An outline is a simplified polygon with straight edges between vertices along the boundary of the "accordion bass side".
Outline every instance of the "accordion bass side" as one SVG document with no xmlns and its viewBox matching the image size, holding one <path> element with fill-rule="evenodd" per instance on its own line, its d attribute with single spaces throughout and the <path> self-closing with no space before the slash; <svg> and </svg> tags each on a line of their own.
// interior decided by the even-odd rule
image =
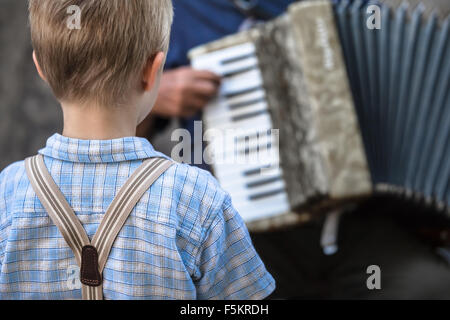
<svg viewBox="0 0 450 320">
<path fill-rule="evenodd" d="M 230 152 L 264 152 L 270 150 L 260 163 L 244 165 L 213 163 L 212 167 L 216 176 L 233 198 L 236 207 L 246 221 L 258 220 L 281 214 L 290 210 L 305 210 L 312 211 L 331 208 L 377 193 L 396 193 L 416 201 L 420 199 L 439 210 L 448 212 L 450 201 L 450 98 L 449 90 L 450 56 L 448 33 L 449 22 L 434 15 L 425 15 L 422 5 L 412 9 L 402 6 L 394 10 L 386 5 L 381 5 L 381 29 L 371 29 L 366 25 L 368 4 L 358 1 L 341 1 L 333 4 L 327 0 L 298 2 L 290 7 L 288 13 L 275 20 L 253 29 L 192 50 L 190 56 L 194 68 L 211 70 L 223 75 L 223 84 L 218 98 L 209 105 L 204 114 L 205 127 L 226 131 L 235 128 L 256 130 L 256 134 L 236 134 L 228 146 L 220 139 L 209 139 L 211 158 Z M 277 134 L 267 136 L 270 128 L 279 130 Z"/>
</svg>

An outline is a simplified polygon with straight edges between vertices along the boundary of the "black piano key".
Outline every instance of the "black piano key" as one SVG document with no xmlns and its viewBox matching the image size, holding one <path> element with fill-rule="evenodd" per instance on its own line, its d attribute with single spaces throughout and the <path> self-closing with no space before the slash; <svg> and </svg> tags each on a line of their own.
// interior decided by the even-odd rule
<svg viewBox="0 0 450 320">
<path fill-rule="evenodd" d="M 235 70 L 232 70 L 222 74 L 222 77 L 226 79 L 227 78 L 235 77 L 236 76 L 247 73 L 254 70 L 257 70 L 258 68 L 255 64 L 254 66 L 246 67 Z"/>
<path fill-rule="evenodd" d="M 243 175 L 247 177 L 255 175 L 259 175 L 261 172 L 262 168 L 259 168 L 250 170 L 244 172 Z"/>
<path fill-rule="evenodd" d="M 262 97 L 260 98 L 254 99 L 238 103 L 231 104 L 229 105 L 229 109 L 233 111 L 238 109 L 248 107 L 266 101 L 264 97 Z"/>
<path fill-rule="evenodd" d="M 251 201 L 255 201 L 264 199 L 268 198 L 281 194 L 285 192 L 285 189 L 283 188 L 279 188 L 281 189 L 278 189 L 271 191 L 260 193 L 249 196 L 249 200 Z"/>
<path fill-rule="evenodd" d="M 268 178 L 259 180 L 251 183 L 247 183 L 246 186 L 246 187 L 250 189 L 263 186 L 277 182 L 282 180 L 282 178 L 281 176 L 277 176 L 277 177 Z"/>
<path fill-rule="evenodd" d="M 257 117 L 264 114 L 266 114 L 269 112 L 266 110 L 262 110 L 260 111 L 252 112 L 237 116 L 232 117 L 231 120 L 233 122 L 238 122 L 246 120 Z"/>
<path fill-rule="evenodd" d="M 255 53 L 248 53 L 250 54 L 246 54 L 238 56 L 223 60 L 219 63 L 222 65 L 226 65 L 238 62 L 246 59 L 253 58 L 255 57 Z"/>
<path fill-rule="evenodd" d="M 257 86 L 253 87 L 226 93 L 224 95 L 225 98 L 229 99 L 244 95 L 255 92 L 259 90 L 263 89 L 262 86 Z"/>
<path fill-rule="evenodd" d="M 243 172 L 243 176 L 246 177 L 250 177 L 256 175 L 260 175 L 262 171 L 262 170 L 266 170 L 271 168 L 271 166 L 269 165 L 261 167 L 260 167 L 248 170 Z"/>
</svg>

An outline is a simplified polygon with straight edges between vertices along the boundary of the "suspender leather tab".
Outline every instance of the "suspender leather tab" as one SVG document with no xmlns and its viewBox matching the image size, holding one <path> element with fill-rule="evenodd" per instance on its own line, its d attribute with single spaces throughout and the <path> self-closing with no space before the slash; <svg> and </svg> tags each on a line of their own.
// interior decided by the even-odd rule
<svg viewBox="0 0 450 320">
<path fill-rule="evenodd" d="M 99 271 L 98 254 L 97 249 L 93 246 L 87 245 L 82 248 L 82 256 L 80 272 L 80 280 L 82 284 L 89 286 L 96 287 L 102 285 L 102 276 Z"/>
</svg>

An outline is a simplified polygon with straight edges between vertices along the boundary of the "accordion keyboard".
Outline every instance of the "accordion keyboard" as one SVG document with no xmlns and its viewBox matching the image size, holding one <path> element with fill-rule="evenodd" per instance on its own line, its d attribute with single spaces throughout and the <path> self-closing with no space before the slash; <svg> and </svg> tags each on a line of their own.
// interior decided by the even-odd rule
<svg viewBox="0 0 450 320">
<path fill-rule="evenodd" d="M 222 186 L 231 196 L 233 200 L 233 204 L 245 221 L 266 218 L 288 212 L 290 207 L 283 179 L 283 173 L 280 165 L 277 135 L 273 128 L 264 90 L 262 77 L 255 52 L 255 46 L 251 43 L 246 43 L 198 56 L 191 62 L 193 67 L 200 70 L 209 70 L 222 76 L 222 84 L 217 98 L 208 105 L 204 113 L 205 138 L 209 143 L 205 151 L 215 174 Z"/>
</svg>

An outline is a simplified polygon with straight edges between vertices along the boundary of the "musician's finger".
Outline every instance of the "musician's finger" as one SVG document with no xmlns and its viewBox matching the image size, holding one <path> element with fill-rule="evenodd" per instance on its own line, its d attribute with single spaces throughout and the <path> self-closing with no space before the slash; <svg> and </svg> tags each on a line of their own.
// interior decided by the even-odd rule
<svg viewBox="0 0 450 320">
<path fill-rule="evenodd" d="M 193 74 L 195 79 L 201 80 L 205 80 L 214 82 L 218 84 L 220 84 L 221 80 L 221 77 L 218 75 L 212 72 L 208 71 L 195 70 Z"/>
<path fill-rule="evenodd" d="M 196 95 L 198 96 L 194 96 L 191 101 L 192 101 L 191 106 L 195 108 L 196 108 L 197 111 L 201 110 L 212 100 L 208 97 L 203 96 L 199 95 Z"/>
<path fill-rule="evenodd" d="M 210 99 L 216 95 L 218 91 L 219 87 L 219 86 L 216 82 L 203 80 L 201 81 L 195 81 L 191 83 L 192 89 L 192 93 L 195 95 L 205 97 L 206 99 Z"/>
</svg>

